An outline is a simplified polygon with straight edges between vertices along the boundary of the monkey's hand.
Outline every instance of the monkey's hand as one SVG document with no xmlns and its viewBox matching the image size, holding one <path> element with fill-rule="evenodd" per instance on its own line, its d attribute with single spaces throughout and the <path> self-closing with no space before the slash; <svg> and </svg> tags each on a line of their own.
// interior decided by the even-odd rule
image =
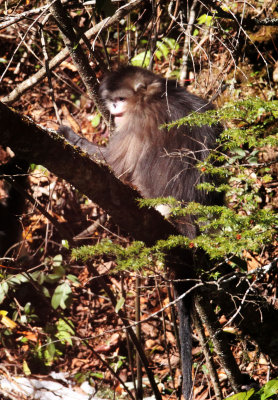
<svg viewBox="0 0 278 400">
<path fill-rule="evenodd" d="M 95 145 L 86 139 L 81 137 L 78 135 L 69 127 L 61 125 L 58 130 L 58 133 L 67 139 L 68 142 L 75 146 L 76 146 L 80 147 L 82 151 L 86 152 L 91 157 L 95 158 L 95 157 L 99 158 L 102 160 L 106 159 L 105 158 L 105 150 L 107 150 L 103 147 L 100 147 Z"/>
</svg>

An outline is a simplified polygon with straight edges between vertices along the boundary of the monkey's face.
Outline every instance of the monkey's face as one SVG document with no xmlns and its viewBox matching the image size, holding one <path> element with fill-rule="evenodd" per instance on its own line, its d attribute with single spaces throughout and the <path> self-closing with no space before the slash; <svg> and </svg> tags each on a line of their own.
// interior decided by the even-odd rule
<svg viewBox="0 0 278 400">
<path fill-rule="evenodd" d="M 106 100 L 106 105 L 110 113 L 114 116 L 116 126 L 121 119 L 127 111 L 128 107 L 128 99 L 130 95 L 126 93 L 120 92 L 121 93 L 116 92 L 114 93 L 110 93 L 110 95 Z"/>
<path fill-rule="evenodd" d="M 124 115 L 128 112 L 129 107 L 128 106 L 129 101 L 133 94 L 131 90 L 125 90 L 121 89 L 123 90 L 117 90 L 110 92 L 106 91 L 102 92 L 102 98 L 104 99 L 106 107 L 114 118 L 116 126 L 120 124 L 120 123 L 123 119 Z"/>
<path fill-rule="evenodd" d="M 155 101 L 160 100 L 163 92 L 163 81 L 158 77 L 149 71 L 139 68 L 130 66 L 128 67 L 122 68 L 118 71 L 108 74 L 103 80 L 100 86 L 100 95 L 110 113 L 114 116 L 116 127 L 121 128 L 127 125 L 132 126 L 137 121 L 142 118 L 142 114 L 144 111 L 149 109 L 149 105 Z"/>
</svg>

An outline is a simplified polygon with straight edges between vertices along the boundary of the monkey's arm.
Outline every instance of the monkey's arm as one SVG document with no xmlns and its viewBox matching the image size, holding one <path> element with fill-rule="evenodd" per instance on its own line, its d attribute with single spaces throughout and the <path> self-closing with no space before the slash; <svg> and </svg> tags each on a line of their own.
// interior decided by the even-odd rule
<svg viewBox="0 0 278 400">
<path fill-rule="evenodd" d="M 97 158 L 104 161 L 105 159 L 106 148 L 95 145 L 86 139 L 81 137 L 75 133 L 72 129 L 66 126 L 61 125 L 58 130 L 58 133 L 65 137 L 72 145 L 80 147 L 80 148 L 94 158 L 96 157 Z"/>
</svg>

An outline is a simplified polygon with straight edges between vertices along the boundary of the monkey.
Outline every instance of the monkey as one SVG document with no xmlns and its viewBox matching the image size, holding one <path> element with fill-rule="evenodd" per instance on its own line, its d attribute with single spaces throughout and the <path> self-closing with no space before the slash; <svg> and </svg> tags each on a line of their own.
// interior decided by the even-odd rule
<svg viewBox="0 0 278 400">
<path fill-rule="evenodd" d="M 208 205 L 219 203 L 220 196 L 213 192 L 206 192 L 197 189 L 197 185 L 210 179 L 207 175 L 202 175 L 196 167 L 198 161 L 204 160 L 215 145 L 215 141 L 222 129 L 220 125 L 196 127 L 183 126 L 169 131 L 165 128 L 160 130 L 161 125 L 177 120 L 189 114 L 193 111 L 204 112 L 214 107 L 202 99 L 188 92 L 173 80 L 167 80 L 149 71 L 139 67 L 127 66 L 107 75 L 101 83 L 100 88 L 100 95 L 114 119 L 116 127 L 107 147 L 99 147 L 80 137 L 67 127 L 61 126 L 59 131 L 74 144 L 79 146 L 90 154 L 94 154 L 107 162 L 121 180 L 137 188 L 142 195 L 147 198 L 164 197 L 172 196 L 186 203 L 192 201 Z M 190 220 L 185 223 L 184 219 L 178 226 L 179 231 L 193 239 L 196 235 L 196 225 Z"/>
<path fill-rule="evenodd" d="M 61 126 L 59 130 L 71 143 L 78 145 L 89 153 L 105 160 L 119 179 L 135 187 L 146 198 L 166 197 L 171 196 L 185 204 L 192 201 L 207 205 L 222 204 L 222 198 L 218 194 L 197 189 L 197 184 L 213 180 L 210 176 L 200 173 L 196 163 L 205 159 L 216 145 L 216 140 L 222 129 L 220 125 L 198 127 L 185 125 L 169 129 L 160 127 L 196 111 L 201 113 L 214 108 L 211 104 L 184 89 L 175 81 L 161 77 L 148 70 L 133 66 L 124 66 L 105 76 L 100 85 L 99 92 L 102 99 L 108 110 L 114 119 L 115 129 L 106 147 L 99 147 L 78 136 L 69 127 Z M 191 332 L 188 301 L 184 299 L 178 303 L 183 381 L 183 395 L 188 400 L 192 398 L 191 356 Z M 176 223 L 177 229 L 183 234 L 190 238 L 194 238 L 199 231 L 193 216 L 180 218 Z M 187 290 L 180 283 L 175 285 L 176 294 L 180 295 Z"/>
</svg>

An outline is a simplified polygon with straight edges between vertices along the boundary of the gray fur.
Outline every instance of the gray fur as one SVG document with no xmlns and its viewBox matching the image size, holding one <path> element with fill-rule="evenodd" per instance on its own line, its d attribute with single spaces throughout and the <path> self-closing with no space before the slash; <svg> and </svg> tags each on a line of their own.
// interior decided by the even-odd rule
<svg viewBox="0 0 278 400">
<path fill-rule="evenodd" d="M 213 204 L 217 202 L 215 194 L 207 193 L 196 188 L 197 184 L 211 179 L 206 175 L 202 175 L 196 167 L 197 161 L 206 159 L 210 150 L 215 147 L 215 140 L 220 131 L 219 127 L 190 127 L 186 125 L 169 130 L 158 128 L 163 124 L 179 119 L 195 111 L 203 112 L 213 108 L 210 104 L 177 85 L 175 81 L 167 80 L 141 68 L 128 66 L 110 74 L 102 81 L 100 88 L 100 94 L 107 105 L 115 97 L 127 97 L 128 108 L 122 121 L 116 129 L 111 138 L 105 155 L 108 163 L 118 177 L 138 189 L 144 197 L 151 198 L 172 196 L 185 202 L 195 201 L 204 204 Z M 190 237 L 194 237 L 197 231 L 191 218 L 183 219 L 178 225 L 180 231 Z"/>
</svg>

